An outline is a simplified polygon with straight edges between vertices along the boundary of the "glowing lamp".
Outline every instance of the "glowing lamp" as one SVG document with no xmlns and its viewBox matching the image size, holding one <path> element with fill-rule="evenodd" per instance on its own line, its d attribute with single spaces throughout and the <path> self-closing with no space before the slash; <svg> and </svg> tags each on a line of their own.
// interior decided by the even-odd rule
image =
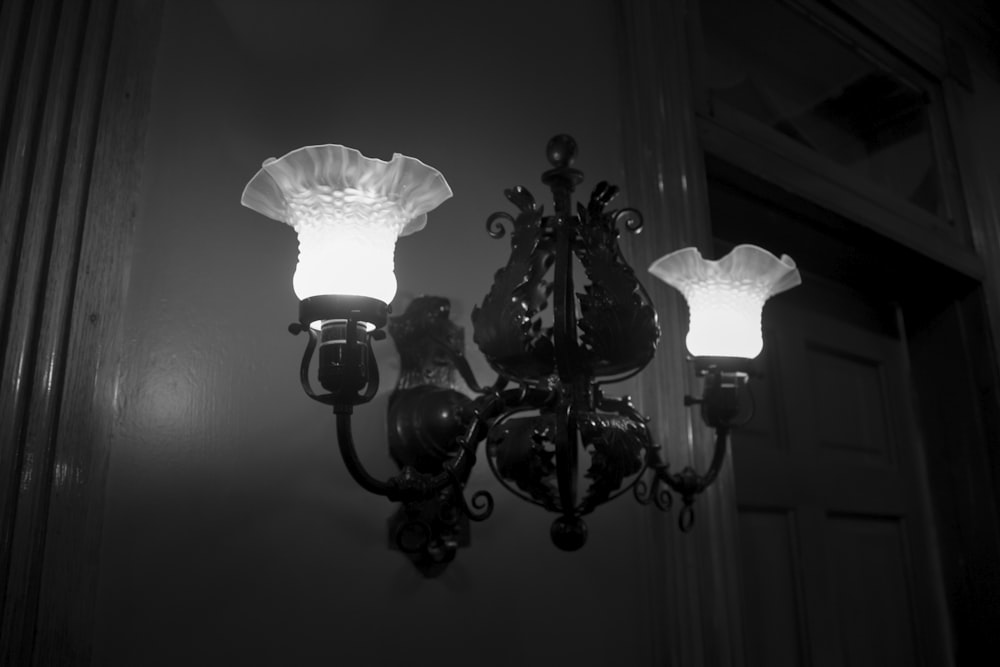
<svg viewBox="0 0 1000 667">
<path fill-rule="evenodd" d="M 293 280 L 294 291 L 301 301 L 317 296 L 342 295 L 369 297 L 388 304 L 395 296 L 394 251 L 397 238 L 418 231 L 425 226 L 427 213 L 452 196 L 452 192 L 441 173 L 414 158 L 396 154 L 389 162 L 366 157 L 356 150 L 339 145 L 328 144 L 299 148 L 278 159 L 268 159 L 247 185 L 240 200 L 243 205 L 268 217 L 288 224 L 298 233 L 299 257 Z"/>
<path fill-rule="evenodd" d="M 406 554 L 426 576 L 437 576 L 469 540 L 469 522 L 486 520 L 494 508 L 491 494 L 484 489 L 465 497 L 478 445 L 484 442 L 489 466 L 501 485 L 525 500 L 558 514 L 549 532 L 556 547 L 572 552 L 585 544 L 588 530 L 582 516 L 630 490 L 639 503 L 669 510 L 675 493 L 683 504 L 677 521 L 684 532 L 692 526 L 694 499 L 715 482 L 724 463 L 731 429 L 746 423 L 746 390 L 754 369 L 748 360 L 761 352 L 761 310 L 766 299 L 801 282 L 793 260 L 744 244 L 719 261 L 707 261 L 692 247 L 655 261 L 649 271 L 684 293 L 691 311 L 687 345 L 702 388 L 700 397 L 684 396 L 684 406 L 697 406 L 704 424 L 715 431 L 714 451 L 706 472 L 687 466 L 677 472 L 661 455 L 644 418 L 627 397 L 608 396 L 601 387 L 638 373 L 652 360 L 660 333 L 652 301 L 619 251 L 619 226 L 633 233 L 642 228 L 642 216 L 635 209 L 607 209 L 619 189 L 600 180 L 586 205 L 572 200 L 585 174 L 573 167 L 578 147 L 570 135 L 556 135 L 545 148 L 550 167 L 541 175 L 554 203 L 549 215 L 524 186 L 504 191 L 518 212 L 497 211 L 487 218 L 486 230 L 493 239 L 506 235 L 505 221 L 513 227 L 510 260 L 495 273 L 492 287 L 472 313 L 474 341 L 498 377 L 487 389 L 477 381 L 466 358 L 463 328 L 450 321 L 450 300 L 436 296 L 415 297 L 403 314 L 389 317 L 388 306 L 397 288 L 392 266 L 396 238 L 423 228 L 428 213 L 452 195 L 442 174 L 414 159 L 396 154 L 388 163 L 338 145 L 309 146 L 267 161 L 242 192 L 243 205 L 295 228 L 301 249 L 293 286 L 299 298 L 299 316 L 287 329 L 307 339 L 299 369 L 300 386 L 309 398 L 334 409 L 339 452 L 351 477 L 365 490 L 403 505 L 390 522 L 390 545 Z M 371 474 L 360 459 L 352 428 L 354 408 L 370 402 L 379 393 L 379 359 L 372 344 L 390 334 L 400 355 L 399 379 L 388 400 L 389 451 L 401 471 L 383 480 Z M 573 285 L 579 268 L 589 280 L 582 291 Z M 475 397 L 455 388 L 459 376 Z"/>
<path fill-rule="evenodd" d="M 754 245 L 739 245 L 720 260 L 704 260 L 696 247 L 685 248 L 664 256 L 652 264 L 649 269 L 652 274 L 678 290 L 685 296 L 690 312 L 690 321 L 686 344 L 689 353 L 694 357 L 731 357 L 752 359 L 762 351 L 761 316 L 764 303 L 770 297 L 800 284 L 801 278 L 794 261 L 787 255 L 778 258 L 769 252 Z"/>
</svg>

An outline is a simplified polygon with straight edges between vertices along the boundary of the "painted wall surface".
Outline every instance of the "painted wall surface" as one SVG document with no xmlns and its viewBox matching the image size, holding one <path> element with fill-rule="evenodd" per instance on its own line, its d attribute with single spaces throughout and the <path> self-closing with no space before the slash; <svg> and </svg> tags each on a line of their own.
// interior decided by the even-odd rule
<svg viewBox="0 0 1000 667">
<path fill-rule="evenodd" d="M 303 341 L 286 333 L 298 306 L 290 284 L 297 251 L 294 232 L 239 206 L 241 190 L 263 160 L 309 143 L 342 143 L 384 159 L 396 151 L 417 157 L 444 172 L 456 196 L 430 215 L 427 229 L 398 243 L 396 312 L 418 293 L 449 296 L 456 319 L 466 326 L 470 357 L 481 382 L 493 377 L 472 343 L 469 313 L 488 291 L 493 273 L 507 259 L 508 240 L 491 240 L 484 221 L 494 210 L 513 210 L 501 191 L 522 183 L 542 198 L 545 142 L 559 131 L 577 136 L 588 191 L 601 178 L 622 183 L 617 65 L 612 3 L 481 2 L 171 0 L 164 18 L 127 315 L 128 348 L 122 369 L 106 509 L 95 665 L 589 665 L 650 663 L 651 624 L 641 554 L 647 511 L 625 498 L 590 517 L 590 542 L 581 553 L 562 554 L 548 540 L 551 515 L 507 495 L 480 461 L 468 488 L 492 490 L 498 504 L 491 520 L 473 527 L 473 546 L 438 580 L 424 580 L 400 554 L 387 550 L 386 519 L 395 508 L 352 483 L 338 458 L 332 414 L 304 396 L 296 380 Z M 385 402 L 398 368 L 391 342 L 378 343 L 383 392 L 355 417 L 362 458 L 380 478 L 395 472 L 385 448 Z"/>
</svg>

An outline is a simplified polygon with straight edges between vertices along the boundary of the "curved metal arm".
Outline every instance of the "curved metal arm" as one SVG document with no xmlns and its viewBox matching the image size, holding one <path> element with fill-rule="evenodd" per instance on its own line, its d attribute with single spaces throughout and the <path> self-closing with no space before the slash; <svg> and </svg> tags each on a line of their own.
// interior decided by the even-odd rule
<svg viewBox="0 0 1000 667">
<path fill-rule="evenodd" d="M 672 503 L 671 491 L 680 494 L 684 505 L 678 520 L 681 530 L 687 532 L 694 523 L 693 503 L 696 496 L 704 491 L 716 480 L 724 462 L 728 447 L 728 436 L 732 426 L 746 423 L 749 417 L 740 422 L 735 422 L 740 410 L 740 395 L 746 387 L 750 369 L 746 359 L 716 357 L 694 358 L 696 373 L 705 377 L 705 385 L 701 398 L 686 396 L 684 401 L 686 406 L 701 405 L 701 416 L 706 425 L 715 429 L 715 439 L 713 456 L 708 469 L 702 476 L 689 465 L 679 473 L 671 473 L 669 464 L 658 460 L 649 465 L 654 469 L 654 476 L 649 484 L 643 483 L 635 487 L 635 497 L 641 504 L 647 504 L 654 500 L 660 509 L 668 509 Z"/>
<path fill-rule="evenodd" d="M 349 472 L 355 481 L 366 490 L 377 495 L 385 496 L 392 500 L 394 488 L 392 484 L 380 481 L 367 472 L 357 455 L 351 427 L 351 406 L 337 406 L 336 411 L 337 439 L 342 458 Z"/>
<path fill-rule="evenodd" d="M 664 497 L 664 491 L 658 488 L 661 483 L 681 496 L 684 505 L 678 518 L 679 528 L 686 533 L 694 523 L 693 504 L 696 496 L 704 491 L 716 480 L 724 462 L 728 446 L 728 427 L 717 427 L 713 456 L 709 468 L 704 475 L 700 475 L 690 466 L 685 467 L 680 473 L 669 473 L 669 464 L 654 465 L 655 475 L 651 486 L 642 488 L 642 497 L 638 491 L 636 498 L 645 504 L 651 499 L 656 501 L 657 506 L 662 510 L 669 509 L 671 502 L 668 492 Z"/>
<path fill-rule="evenodd" d="M 454 486 L 458 503 L 462 510 L 471 520 L 482 521 L 489 517 L 493 510 L 494 502 L 488 491 L 477 491 L 468 502 L 464 498 L 462 480 L 474 463 L 474 447 L 463 446 L 454 459 L 446 464 L 443 471 L 436 475 L 423 474 L 409 466 L 404 467 L 400 474 L 384 482 L 377 479 L 367 472 L 357 455 L 351 427 L 351 406 L 335 406 L 338 444 L 344 463 L 352 477 L 362 488 L 374 494 L 384 496 L 392 502 L 409 502 L 429 499 L 449 485 Z M 475 434 L 476 426 L 470 427 L 470 434 Z"/>
<path fill-rule="evenodd" d="M 483 521 L 491 515 L 494 507 L 494 501 L 489 491 L 481 490 L 473 493 L 470 500 L 466 501 L 461 480 L 467 478 L 468 470 L 475 464 L 475 451 L 479 442 L 485 438 L 489 425 L 495 422 L 495 418 L 503 413 L 510 402 L 520 403 L 526 400 L 533 400 L 539 405 L 552 399 L 551 392 L 524 387 L 502 391 L 499 389 L 505 384 L 498 381 L 493 388 L 484 391 L 483 395 L 470 404 L 471 416 L 464 436 L 459 438 L 460 450 L 454 460 L 444 464 L 445 474 L 450 475 L 455 489 L 455 498 L 464 514 L 472 521 Z"/>
<path fill-rule="evenodd" d="M 353 478 L 362 488 L 374 494 L 384 496 L 393 501 L 410 501 L 430 498 L 453 481 L 454 472 L 447 470 L 436 475 L 428 475 L 417 471 L 409 466 L 405 467 L 400 474 L 384 482 L 377 479 L 367 472 L 357 455 L 351 427 L 351 406 L 336 406 L 337 435 L 339 448 L 346 467 Z M 467 452 L 462 450 L 452 464 L 457 470 L 462 464 Z"/>
<path fill-rule="evenodd" d="M 700 475 L 690 466 L 686 467 L 679 473 L 672 474 L 668 473 L 668 465 L 657 469 L 657 474 L 663 477 L 664 482 L 674 491 L 682 495 L 687 504 L 687 499 L 702 492 L 715 481 L 722 467 L 728 447 L 728 428 L 717 427 L 713 457 L 709 467 L 704 475 Z"/>
</svg>

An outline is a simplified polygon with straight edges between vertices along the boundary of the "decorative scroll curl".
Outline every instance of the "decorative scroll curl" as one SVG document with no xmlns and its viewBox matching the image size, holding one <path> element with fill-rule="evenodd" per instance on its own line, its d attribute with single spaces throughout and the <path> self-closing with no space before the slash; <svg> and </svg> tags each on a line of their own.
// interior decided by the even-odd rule
<svg viewBox="0 0 1000 667">
<path fill-rule="evenodd" d="M 632 209 L 605 212 L 605 207 L 618 194 L 618 188 L 601 181 L 596 187 L 586 208 L 578 203 L 579 241 L 576 253 L 589 280 L 583 294 L 578 295 L 581 315 L 579 326 L 582 333 L 582 359 L 592 377 L 628 376 L 641 370 L 652 359 L 660 333 L 655 312 L 649 297 L 622 254 L 618 244 L 618 223 L 623 222 L 629 231 L 638 231 L 642 225 L 641 215 Z"/>
<path fill-rule="evenodd" d="M 505 233 L 498 220 L 512 221 L 511 254 L 506 266 L 495 273 L 493 285 L 482 304 L 473 310 L 474 340 L 495 370 L 507 378 L 525 382 L 552 374 L 555 364 L 551 330 L 544 329 L 538 314 L 546 308 L 550 288 L 544 277 L 553 260 L 552 242 L 543 231 L 543 210 L 524 187 L 505 190 L 506 197 L 519 208 L 520 212 L 516 218 L 504 213 L 493 214 L 487 221 L 487 230 L 493 238 L 501 238 Z"/>
<path fill-rule="evenodd" d="M 617 211 L 614 215 L 614 221 L 616 225 L 624 225 L 627 231 L 634 233 L 639 233 L 642 229 L 644 225 L 644 221 L 642 215 L 638 210 L 631 208 L 627 208 Z"/>
</svg>

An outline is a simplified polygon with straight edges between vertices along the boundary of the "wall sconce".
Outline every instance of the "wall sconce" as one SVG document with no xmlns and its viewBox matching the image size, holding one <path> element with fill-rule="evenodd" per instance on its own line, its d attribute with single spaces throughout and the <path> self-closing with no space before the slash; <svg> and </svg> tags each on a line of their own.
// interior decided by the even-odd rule
<svg viewBox="0 0 1000 667">
<path fill-rule="evenodd" d="M 761 350 L 760 317 L 764 300 L 801 282 L 793 260 L 743 245 L 719 261 L 707 261 L 692 247 L 657 260 L 649 270 L 685 295 L 692 315 L 687 344 L 697 374 L 705 378 L 702 397 L 685 399 L 716 432 L 716 449 L 708 472 L 671 472 L 629 398 L 606 395 L 604 387 L 634 376 L 652 360 L 659 334 L 655 310 L 618 246 L 619 227 L 640 232 L 643 218 L 633 209 L 607 210 L 619 189 L 601 181 L 586 204 L 573 206 L 572 194 L 584 175 L 573 167 L 577 143 L 563 134 L 548 143 L 549 168 L 541 178 L 553 194 L 554 210 L 550 216 L 523 186 L 504 191 L 518 213 L 496 212 L 487 219 L 487 233 L 499 240 L 510 230 L 511 254 L 482 303 L 472 311 L 474 340 L 498 376 L 492 386 L 479 386 L 464 356 L 464 331 L 450 320 L 449 301 L 441 297 L 419 297 L 399 317 L 388 318 L 388 307 L 396 288 L 392 262 L 396 238 L 423 228 L 428 213 L 452 195 L 441 173 L 417 160 L 396 154 L 390 162 L 367 158 L 355 150 L 336 145 L 305 147 L 266 162 L 242 193 L 243 205 L 292 226 L 298 232 L 300 253 L 293 285 L 300 300 L 298 321 L 288 329 L 308 336 L 299 376 L 307 396 L 334 408 L 339 448 L 348 471 L 363 488 L 403 505 L 390 522 L 391 546 L 405 552 L 426 575 L 438 574 L 468 541 L 468 522 L 487 519 L 495 503 L 483 489 L 466 500 L 465 485 L 481 441 L 491 470 L 502 485 L 517 496 L 556 514 L 550 537 L 560 550 L 578 550 L 588 538 L 584 516 L 629 490 L 642 503 L 669 509 L 672 491 L 685 503 L 679 517 L 683 531 L 692 526 L 694 498 L 714 481 L 724 459 L 728 434 L 739 416 L 750 363 Z M 371 477 L 358 458 L 351 427 L 352 407 L 372 400 L 380 383 L 371 341 L 384 338 L 387 324 L 401 355 L 401 376 L 388 402 L 389 450 L 402 471 L 385 481 Z M 311 360 L 318 347 L 318 382 L 327 393 L 316 393 L 310 379 Z M 576 263 L 587 277 L 580 293 L 574 285 Z M 456 390 L 456 374 L 461 376 L 476 398 Z"/>
</svg>

